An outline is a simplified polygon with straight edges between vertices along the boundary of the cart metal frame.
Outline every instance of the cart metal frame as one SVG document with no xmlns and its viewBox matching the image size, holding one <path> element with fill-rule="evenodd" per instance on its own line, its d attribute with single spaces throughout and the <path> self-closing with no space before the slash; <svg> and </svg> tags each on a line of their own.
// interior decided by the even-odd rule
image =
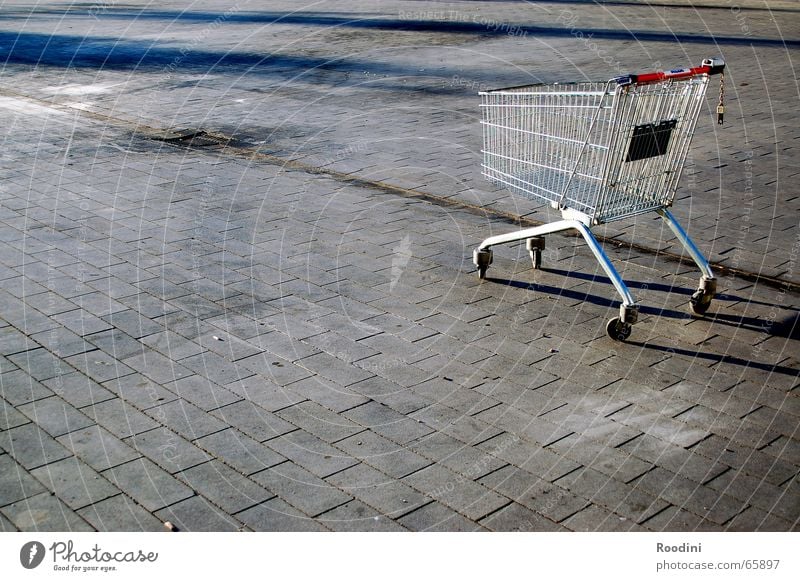
<svg viewBox="0 0 800 581">
<path fill-rule="evenodd" d="M 473 261 L 482 280 L 493 258 L 491 247 L 525 240 L 535 270 L 541 267 L 546 235 L 574 229 L 581 235 L 622 299 L 619 316 L 611 319 L 605 329 L 614 340 L 626 340 L 638 318 L 639 306 L 592 232 L 590 227 L 654 211 L 663 219 L 703 274 L 699 286 L 690 300 L 690 310 L 698 316 L 707 312 L 716 291 L 716 279 L 707 260 L 668 209 L 672 205 L 705 95 L 709 76 L 724 72 L 725 62 L 717 58 L 704 60 L 700 67 L 620 77 L 601 83 L 533 85 L 481 92 L 484 130 L 483 173 L 489 181 L 504 186 L 521 195 L 550 204 L 562 213 L 562 220 L 485 239 L 473 252 Z"/>
</svg>

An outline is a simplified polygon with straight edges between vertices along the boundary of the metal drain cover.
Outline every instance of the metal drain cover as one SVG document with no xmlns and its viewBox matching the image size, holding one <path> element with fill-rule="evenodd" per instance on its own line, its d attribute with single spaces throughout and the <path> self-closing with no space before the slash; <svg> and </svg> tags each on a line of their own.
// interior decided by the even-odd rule
<svg viewBox="0 0 800 581">
<path fill-rule="evenodd" d="M 149 139 L 186 147 L 202 147 L 218 145 L 224 145 L 228 143 L 228 139 L 211 135 L 202 130 L 194 129 L 186 129 L 182 130 L 172 130 L 154 133 L 147 135 Z"/>
</svg>

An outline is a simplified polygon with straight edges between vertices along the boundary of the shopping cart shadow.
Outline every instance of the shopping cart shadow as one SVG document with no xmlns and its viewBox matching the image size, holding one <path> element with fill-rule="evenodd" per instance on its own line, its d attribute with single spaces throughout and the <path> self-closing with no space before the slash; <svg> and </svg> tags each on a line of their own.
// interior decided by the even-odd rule
<svg viewBox="0 0 800 581">
<path fill-rule="evenodd" d="M 800 340 L 800 308 L 782 304 L 781 309 L 787 313 L 783 318 L 770 319 L 736 314 L 722 313 L 713 308 L 700 319 L 709 323 L 763 332 L 767 335 Z M 615 308 L 619 306 L 619 301 L 582 291 L 533 282 L 527 282 L 491 277 L 487 277 L 486 282 L 572 299 L 604 307 Z M 659 283 L 645 283 L 626 279 L 626 285 L 632 288 L 690 296 L 694 289 Z M 650 315 L 675 319 L 687 320 L 695 317 L 686 311 L 662 307 L 656 307 L 642 304 L 639 309 L 640 315 Z M 561 275 L 567 278 L 580 279 L 605 285 L 613 289 L 611 281 L 607 277 L 549 268 L 541 268 L 543 272 Z M 733 295 L 721 293 L 715 297 L 714 301 L 746 302 L 763 306 L 775 307 L 775 305 Z M 634 345 L 639 343 L 627 341 Z"/>
<path fill-rule="evenodd" d="M 745 368 L 754 369 L 770 373 L 792 376 L 800 376 L 800 370 L 786 366 L 748 359 L 732 355 L 707 351 L 703 351 L 656 344 L 651 342 L 641 342 L 628 340 L 626 344 L 636 347 L 667 353 L 671 355 L 675 354 L 690 357 L 695 360 L 700 360 L 723 364 L 740 366 Z"/>
<path fill-rule="evenodd" d="M 693 288 L 685 286 L 679 286 L 661 283 L 632 281 L 626 278 L 626 285 L 631 288 L 649 291 L 656 291 L 690 296 L 695 292 Z M 607 277 L 581 272 L 541 267 L 542 271 L 570 278 L 611 284 L 611 282 Z M 752 298 L 740 296 L 729 293 L 716 293 L 714 299 L 716 301 L 741 302 L 747 302 L 748 304 L 773 307 L 775 304 L 756 300 Z M 800 313 L 800 307 L 794 307 L 790 305 L 783 305 L 782 309 Z"/>
</svg>

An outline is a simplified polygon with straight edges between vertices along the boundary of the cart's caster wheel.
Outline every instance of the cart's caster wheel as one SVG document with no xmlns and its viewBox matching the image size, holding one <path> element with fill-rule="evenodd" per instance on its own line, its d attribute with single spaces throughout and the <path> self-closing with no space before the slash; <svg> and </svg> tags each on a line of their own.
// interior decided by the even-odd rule
<svg viewBox="0 0 800 581">
<path fill-rule="evenodd" d="M 473 262 L 476 266 L 478 270 L 479 279 L 485 279 L 487 270 L 493 259 L 493 254 L 491 250 L 481 250 L 475 249 L 473 252 Z"/>
<path fill-rule="evenodd" d="M 542 265 L 542 252 L 545 248 L 545 237 L 534 237 L 526 240 L 526 248 L 529 252 L 532 262 L 533 269 L 540 269 Z"/>
<path fill-rule="evenodd" d="M 530 253 L 533 269 L 540 269 L 542 266 L 542 254 L 541 250 L 536 249 L 530 251 Z"/>
<path fill-rule="evenodd" d="M 608 321 L 606 328 L 606 331 L 609 337 L 617 341 L 625 341 L 630 337 L 632 330 L 632 325 L 622 322 L 618 316 Z"/>
<path fill-rule="evenodd" d="M 695 315 L 701 316 L 705 314 L 710 306 L 714 295 L 701 289 L 694 292 L 689 302 L 689 306 L 692 313 Z"/>
</svg>

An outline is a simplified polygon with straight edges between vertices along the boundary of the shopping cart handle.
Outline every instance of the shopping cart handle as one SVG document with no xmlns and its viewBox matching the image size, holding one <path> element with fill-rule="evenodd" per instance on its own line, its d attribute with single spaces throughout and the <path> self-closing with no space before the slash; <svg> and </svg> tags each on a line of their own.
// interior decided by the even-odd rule
<svg viewBox="0 0 800 581">
<path fill-rule="evenodd" d="M 703 60 L 702 65 L 698 67 L 675 69 L 668 71 L 663 71 L 639 74 L 633 74 L 617 77 L 611 80 L 619 85 L 642 84 L 657 82 L 670 79 L 683 79 L 704 74 L 709 75 L 713 75 L 723 73 L 725 66 L 725 61 L 721 58 L 716 57 Z"/>
</svg>

